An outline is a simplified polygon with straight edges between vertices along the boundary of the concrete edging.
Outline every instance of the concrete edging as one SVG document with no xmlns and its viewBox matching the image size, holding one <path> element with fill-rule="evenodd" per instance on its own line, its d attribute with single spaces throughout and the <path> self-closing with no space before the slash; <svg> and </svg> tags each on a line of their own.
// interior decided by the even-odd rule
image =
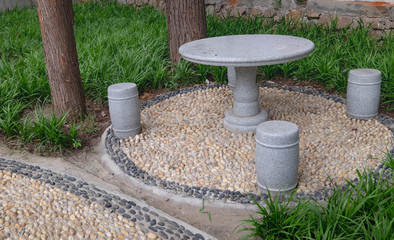
<svg viewBox="0 0 394 240">
<path fill-rule="evenodd" d="M 192 197 L 182 196 L 179 194 L 175 194 L 165 190 L 162 188 L 149 185 L 146 184 L 137 179 L 125 174 L 111 158 L 109 155 L 105 146 L 105 140 L 108 130 L 113 126 L 111 125 L 106 129 L 102 135 L 100 142 L 100 159 L 101 163 L 116 175 L 117 178 L 130 184 L 135 188 L 142 189 L 146 192 L 150 192 L 154 196 L 162 198 L 166 198 L 175 203 L 182 203 L 186 201 L 190 204 L 200 208 L 202 199 Z M 253 205 L 242 204 L 236 203 L 225 203 L 219 200 L 215 200 L 209 199 L 207 204 L 211 207 L 220 208 L 231 208 L 241 210 L 251 211 L 255 211 L 259 208 Z"/>
</svg>

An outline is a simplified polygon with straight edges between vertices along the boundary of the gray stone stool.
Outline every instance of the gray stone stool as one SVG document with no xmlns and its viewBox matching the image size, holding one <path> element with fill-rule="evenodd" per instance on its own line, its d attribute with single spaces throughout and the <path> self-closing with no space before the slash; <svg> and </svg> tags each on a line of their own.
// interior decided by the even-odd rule
<svg viewBox="0 0 394 240">
<path fill-rule="evenodd" d="M 296 187 L 299 161 L 299 130 L 298 126 L 290 122 L 274 120 L 276 121 L 267 121 L 258 125 L 256 129 L 256 142 L 255 157 L 258 188 L 260 192 L 267 192 L 267 188 L 271 193 L 289 193 Z"/>
<path fill-rule="evenodd" d="M 349 117 L 353 118 L 362 119 L 366 120 L 375 117 L 378 113 L 379 103 L 380 99 L 381 85 L 381 72 L 377 70 L 373 69 L 354 69 L 349 72 L 348 84 L 347 93 L 346 104 L 347 108 L 346 112 Z"/>
<path fill-rule="evenodd" d="M 115 135 L 120 138 L 127 138 L 131 136 L 135 136 L 141 132 L 140 119 L 140 104 L 138 96 L 138 90 L 136 84 L 132 83 L 120 83 L 109 86 L 108 89 L 109 111 L 113 130 Z"/>
</svg>

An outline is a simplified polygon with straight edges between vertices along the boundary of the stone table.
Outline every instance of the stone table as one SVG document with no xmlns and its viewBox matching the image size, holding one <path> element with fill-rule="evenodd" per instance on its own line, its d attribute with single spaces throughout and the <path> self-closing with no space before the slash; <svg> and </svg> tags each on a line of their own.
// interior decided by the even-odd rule
<svg viewBox="0 0 394 240">
<path fill-rule="evenodd" d="M 256 35 L 233 35 L 201 39 L 184 44 L 179 48 L 179 52 L 184 59 L 195 63 L 208 65 L 234 67 L 236 81 L 234 91 L 233 108 L 225 113 L 224 126 L 227 130 L 237 133 L 255 132 L 257 125 L 268 119 L 268 114 L 264 109 L 260 109 L 258 101 L 259 91 L 256 82 L 256 72 L 258 66 L 279 64 L 301 59 L 311 54 L 314 48 L 314 44 L 309 40 L 303 38 L 291 36 L 277 35 L 258 34 Z"/>
</svg>

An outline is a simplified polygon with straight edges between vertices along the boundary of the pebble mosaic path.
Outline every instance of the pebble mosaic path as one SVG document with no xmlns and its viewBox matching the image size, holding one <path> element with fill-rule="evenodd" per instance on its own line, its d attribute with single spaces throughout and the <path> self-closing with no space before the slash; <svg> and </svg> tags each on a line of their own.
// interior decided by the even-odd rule
<svg viewBox="0 0 394 240">
<path fill-rule="evenodd" d="M 126 174 L 140 179 L 147 184 L 161 187 L 177 193 L 198 198 L 207 197 L 244 203 L 251 203 L 249 194 L 259 200 L 260 196 L 257 190 L 254 156 L 255 138 L 254 134 L 233 134 L 222 127 L 224 112 L 231 107 L 232 93 L 227 86 L 214 86 L 204 87 L 200 86 L 171 93 L 152 100 L 142 107 L 142 133 L 133 138 L 118 141 L 109 130 L 107 138 L 107 147 L 113 159 Z M 382 168 L 381 161 L 393 147 L 393 132 L 381 122 L 392 123 L 392 119 L 382 116 L 377 119 L 365 121 L 350 119 L 346 116 L 346 106 L 343 99 L 316 92 L 289 87 L 285 88 L 262 87 L 260 91 L 260 105 L 267 110 L 270 119 L 290 121 L 300 126 L 300 156 L 298 197 L 309 197 L 320 199 L 335 185 L 344 183 L 346 179 L 353 180 L 357 178 L 356 169 Z"/>
<path fill-rule="evenodd" d="M 257 194 L 254 175 L 253 160 L 254 134 L 234 135 L 220 128 L 224 111 L 230 107 L 231 92 L 226 86 L 206 86 L 176 91 L 156 98 L 144 104 L 142 114 L 143 133 L 132 139 L 118 140 L 109 129 L 105 142 L 108 152 L 114 161 L 123 172 L 140 180 L 147 184 L 160 187 L 176 194 L 198 198 L 206 198 L 250 204 L 250 195 L 257 200 L 267 195 Z M 203 232 L 192 231 L 183 225 L 162 216 L 150 208 L 106 192 L 95 186 L 68 175 L 58 173 L 35 166 L 0 158 L 0 239 L 206 239 Z M 305 90 L 294 89 L 290 87 L 285 89 L 277 88 L 261 88 L 261 104 L 268 112 L 271 119 L 280 119 L 294 122 L 300 126 L 301 132 L 300 177 L 297 198 L 311 197 L 320 200 L 332 187 L 325 177 L 328 173 L 337 184 L 347 178 L 352 179 L 356 168 L 372 167 L 380 171 L 385 168 L 377 159 L 383 157 L 383 151 L 393 147 L 393 129 L 388 129 L 385 125 L 393 127 L 394 120 L 381 114 L 376 120 L 363 121 L 351 120 L 345 117 L 343 99 Z"/>
<path fill-rule="evenodd" d="M 138 240 L 149 239 L 205 239 L 203 234 L 191 231 L 175 221 L 169 220 L 147 207 L 143 207 L 134 201 L 123 199 L 116 195 L 110 194 L 88 183 L 78 180 L 71 176 L 56 173 L 39 167 L 0 158 L 0 239 L 106 239 L 134 239 Z"/>
</svg>

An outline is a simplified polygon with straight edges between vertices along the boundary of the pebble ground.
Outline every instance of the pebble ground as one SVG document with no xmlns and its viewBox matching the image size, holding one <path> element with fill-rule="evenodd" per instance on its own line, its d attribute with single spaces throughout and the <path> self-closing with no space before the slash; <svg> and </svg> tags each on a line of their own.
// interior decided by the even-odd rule
<svg viewBox="0 0 394 240">
<path fill-rule="evenodd" d="M 192 232 L 176 222 L 165 218 L 147 207 L 140 206 L 134 201 L 123 199 L 115 195 L 109 194 L 92 185 L 69 176 L 56 173 L 42 168 L 0 158 L 0 239 L 100 239 L 108 240 L 113 239 L 151 240 L 172 239 L 205 239 L 201 234 Z"/>
<path fill-rule="evenodd" d="M 122 149 L 136 166 L 156 178 L 189 186 L 204 188 L 257 193 L 256 175 L 254 158 L 255 138 L 254 134 L 234 134 L 224 129 L 222 125 L 224 114 L 232 106 L 232 91 L 226 87 L 217 87 L 179 94 L 144 109 L 141 114 L 143 133 L 126 140 Z M 351 119 L 345 115 L 347 105 L 314 95 L 273 88 L 260 88 L 260 105 L 269 113 L 269 119 L 291 121 L 300 127 L 300 159 L 298 192 L 309 193 L 322 189 L 332 188 L 334 184 L 341 184 L 346 179 L 356 179 L 356 169 L 375 168 L 393 146 L 393 134 L 386 126 L 375 120 L 366 121 Z"/>
<path fill-rule="evenodd" d="M 108 137 L 108 150 L 116 162 L 126 170 L 131 169 L 155 185 L 165 184 L 154 179 L 163 179 L 174 189 L 182 188 L 185 192 L 195 192 L 201 188 L 203 194 L 223 195 L 232 199 L 242 198 L 231 193 L 235 192 L 252 192 L 257 193 L 254 158 L 255 139 L 253 134 L 234 134 L 223 129 L 222 124 L 224 112 L 231 107 L 232 93 L 227 87 L 217 87 L 171 95 L 169 99 L 147 106 L 142 112 L 143 133 L 123 142 L 122 148 L 129 158 L 123 158 L 121 152 L 115 149 L 118 144 L 113 137 Z M 162 217 L 148 208 L 107 193 L 94 186 L 69 176 L 56 173 L 41 168 L 0 158 L 0 239 L 204 239 L 200 233 L 193 233 L 181 225 Z M 346 118 L 345 105 L 317 96 L 272 88 L 260 88 L 260 105 L 268 111 L 270 119 L 291 121 L 300 127 L 300 147 L 299 192 L 307 193 L 322 189 L 327 189 L 348 179 L 356 178 L 356 169 L 375 168 L 386 152 L 393 147 L 393 134 L 387 127 L 375 120 L 362 121 Z"/>
</svg>

